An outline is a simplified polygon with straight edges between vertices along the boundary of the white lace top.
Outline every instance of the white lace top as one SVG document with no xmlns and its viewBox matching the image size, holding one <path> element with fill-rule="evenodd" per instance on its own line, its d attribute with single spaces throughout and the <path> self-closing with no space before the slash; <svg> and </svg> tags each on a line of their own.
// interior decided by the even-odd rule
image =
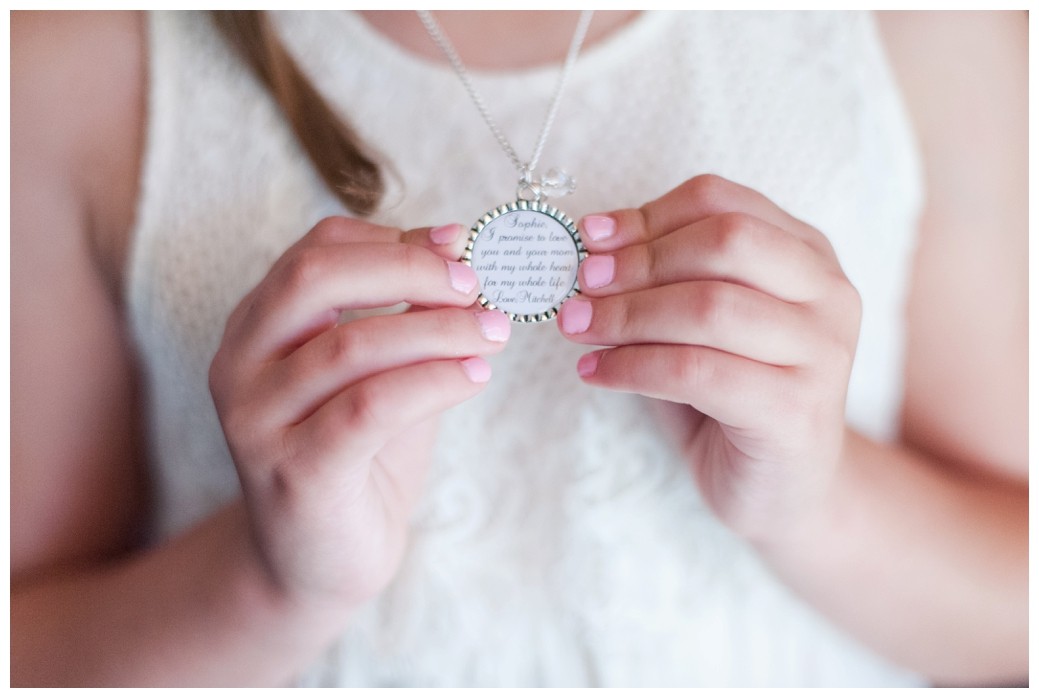
<svg viewBox="0 0 1039 698">
<path fill-rule="evenodd" d="M 585 349 L 561 339 L 553 323 L 516 326 L 506 352 L 491 359 L 495 375 L 485 393 L 445 415 L 429 483 L 414 518 L 411 544 L 398 577 L 299 683 L 329 685 L 888 685 L 919 681 L 858 645 L 778 584 L 745 544 L 713 520 L 645 398 L 585 387 L 575 374 L 576 359 Z M 580 189 L 564 203 L 571 216 L 642 204 L 698 173 L 713 172 L 749 185 L 829 235 L 864 303 L 863 328 L 850 388 L 848 418 L 854 427 L 879 440 L 894 436 L 900 403 L 904 297 L 921 192 L 915 144 L 870 16 L 852 13 L 646 13 L 580 55 L 542 158 L 577 175 Z M 283 251 L 323 216 L 346 211 L 324 188 L 270 99 L 222 43 L 205 14 L 175 12 L 152 15 L 149 123 L 142 191 L 127 291 L 134 338 L 146 370 L 150 447 L 157 492 L 156 538 L 171 537 L 237 495 L 239 487 L 207 388 L 207 371 L 229 312 Z M 276 14 L 281 36 L 325 95 L 392 166 L 389 190 L 374 220 L 403 228 L 474 220 L 487 209 L 514 197 L 516 175 L 448 66 L 409 55 L 349 12 Z M 476 83 L 509 138 L 521 152 L 533 143 L 558 70 L 548 67 L 502 73 L 474 71 Z"/>
</svg>

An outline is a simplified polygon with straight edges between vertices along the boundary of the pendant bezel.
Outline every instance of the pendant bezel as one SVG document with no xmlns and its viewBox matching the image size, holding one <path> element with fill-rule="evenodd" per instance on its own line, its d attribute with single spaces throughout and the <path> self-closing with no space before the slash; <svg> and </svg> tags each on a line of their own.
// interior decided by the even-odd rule
<svg viewBox="0 0 1039 698">
<path fill-rule="evenodd" d="M 488 211 L 475 222 L 471 228 L 465 250 L 459 261 L 472 267 L 472 256 L 476 241 L 487 226 L 503 215 L 518 211 L 528 211 L 547 215 L 563 226 L 573 241 L 577 252 L 578 265 L 589 255 L 575 223 L 566 213 L 542 200 L 530 200 L 518 198 L 513 201 L 505 203 Z M 546 321 L 555 318 L 563 302 L 580 292 L 579 284 L 576 273 L 573 285 L 564 297 L 543 312 L 527 314 L 509 312 L 500 308 L 485 295 L 482 288 L 477 300 L 483 308 L 502 310 L 513 322 L 524 323 L 533 323 Z"/>
</svg>

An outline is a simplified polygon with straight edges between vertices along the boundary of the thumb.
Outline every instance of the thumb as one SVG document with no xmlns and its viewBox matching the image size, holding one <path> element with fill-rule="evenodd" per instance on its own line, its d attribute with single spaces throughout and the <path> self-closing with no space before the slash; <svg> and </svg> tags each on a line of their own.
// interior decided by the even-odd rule
<svg viewBox="0 0 1039 698">
<path fill-rule="evenodd" d="M 454 223 L 440 226 L 417 228 L 405 231 L 401 235 L 401 241 L 409 244 L 413 244 L 430 250 L 442 257 L 452 261 L 460 259 L 465 250 L 468 238 L 468 229 L 460 224 Z"/>
</svg>

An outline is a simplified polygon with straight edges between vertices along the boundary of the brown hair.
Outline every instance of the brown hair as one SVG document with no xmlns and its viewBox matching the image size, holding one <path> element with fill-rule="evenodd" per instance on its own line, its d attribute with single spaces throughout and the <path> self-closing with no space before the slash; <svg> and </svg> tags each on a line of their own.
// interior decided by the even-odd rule
<svg viewBox="0 0 1039 698">
<path fill-rule="evenodd" d="M 377 207 L 384 190 L 382 174 L 372 155 L 366 151 L 352 127 L 335 113 L 307 78 L 278 38 L 263 11 L 212 11 L 213 20 L 229 44 L 235 48 L 260 80 L 270 91 L 317 170 L 328 186 L 349 209 L 360 215 L 369 214 Z"/>
</svg>

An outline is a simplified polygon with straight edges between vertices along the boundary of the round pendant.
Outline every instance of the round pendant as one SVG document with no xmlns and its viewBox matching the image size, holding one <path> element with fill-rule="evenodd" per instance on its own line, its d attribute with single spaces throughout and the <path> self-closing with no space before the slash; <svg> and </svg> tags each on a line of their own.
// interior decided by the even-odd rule
<svg viewBox="0 0 1039 698">
<path fill-rule="evenodd" d="M 461 260 L 474 268 L 482 289 L 477 301 L 485 308 L 502 310 L 515 322 L 541 322 L 555 317 L 561 304 L 579 291 L 577 280 L 578 265 L 588 255 L 573 220 L 562 211 L 543 202 L 519 199 L 490 210 L 472 226 L 467 246 Z"/>
</svg>

